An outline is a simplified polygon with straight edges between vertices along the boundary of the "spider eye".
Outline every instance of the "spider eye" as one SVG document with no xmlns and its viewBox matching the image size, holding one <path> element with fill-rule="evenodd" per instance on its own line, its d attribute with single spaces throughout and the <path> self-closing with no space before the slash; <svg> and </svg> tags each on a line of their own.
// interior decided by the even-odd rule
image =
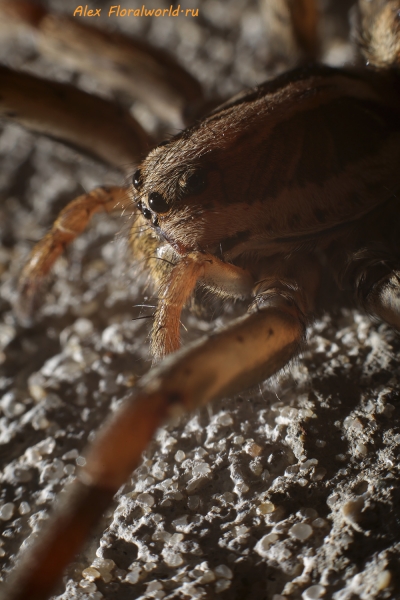
<svg viewBox="0 0 400 600">
<path fill-rule="evenodd" d="M 160 193 L 156 192 L 152 192 L 149 194 L 148 201 L 149 206 L 155 213 L 165 213 L 169 211 L 169 207 L 164 197 Z"/>
<path fill-rule="evenodd" d="M 137 189 L 140 187 L 141 183 L 141 172 L 138 168 L 134 174 L 132 179 L 134 188 Z"/>
<path fill-rule="evenodd" d="M 186 180 L 184 187 L 185 193 L 190 194 L 198 194 L 205 190 L 207 186 L 207 174 L 202 168 L 190 174 Z"/>
<path fill-rule="evenodd" d="M 143 207 L 142 210 L 143 217 L 148 220 L 150 220 L 152 218 L 152 214 L 150 210 L 145 207 Z"/>
</svg>

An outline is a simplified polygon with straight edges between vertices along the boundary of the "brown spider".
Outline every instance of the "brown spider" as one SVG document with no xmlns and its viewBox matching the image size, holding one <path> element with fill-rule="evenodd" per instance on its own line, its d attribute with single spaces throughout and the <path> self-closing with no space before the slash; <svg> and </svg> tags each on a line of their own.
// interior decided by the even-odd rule
<svg viewBox="0 0 400 600">
<path fill-rule="evenodd" d="M 153 149 L 135 172 L 133 180 L 136 219 L 130 235 L 131 246 L 157 285 L 159 297 L 152 337 L 153 354 L 160 357 L 179 348 L 180 313 L 198 284 L 222 297 L 251 300 L 249 313 L 216 333 L 171 356 L 144 378 L 95 441 L 68 497 L 69 507 L 58 514 L 39 545 L 18 571 L 7 598 L 47 598 L 63 570 L 136 465 L 159 423 L 178 409 L 193 409 L 212 400 L 254 385 L 282 369 L 299 350 L 314 312 L 322 265 L 329 265 L 340 288 L 351 288 L 360 304 L 369 312 L 399 329 L 398 301 L 397 208 L 399 137 L 400 133 L 397 31 L 399 2 L 360 2 L 363 48 L 371 68 L 335 69 L 320 66 L 304 67 L 284 75 L 224 104 L 177 136 Z M 59 126 L 64 104 L 81 107 L 92 101 L 70 88 L 54 87 L 3 71 L 5 105 L 9 115 L 87 148 L 95 147 L 102 158 L 108 153 L 103 141 L 120 132 L 110 143 L 116 163 L 134 159 L 143 149 L 149 138 L 134 121 L 96 100 L 96 120 L 83 130 L 82 113 L 70 111 Z M 63 248 L 82 232 L 93 213 L 127 204 L 124 187 L 101 188 L 76 199 L 63 211 L 50 232 L 35 248 L 21 278 L 21 312 L 27 314 L 34 307 L 41 281 Z M 317 54 L 313 2 L 304 2 L 309 12 L 288 12 L 293 35 L 288 37 L 308 56 Z M 42 96 L 52 94 L 54 113 L 27 105 L 29 114 L 20 116 L 25 106 L 18 96 L 18 85 L 28 85 Z M 32 28 L 46 22 L 46 13 L 36 9 L 26 16 L 29 5 L 14 3 Z M 270 539 L 261 538 L 258 553 L 266 557 L 275 532 Z M 350 523 L 357 511 L 350 502 L 342 512 Z M 305 540 L 308 530 L 292 526 L 292 537 Z M 255 459 L 258 451 L 257 443 L 248 451 Z M 170 117 L 176 124 L 181 108 Z M 131 138 L 138 146 L 129 148 Z M 171 62 L 164 67 L 178 69 Z"/>
</svg>

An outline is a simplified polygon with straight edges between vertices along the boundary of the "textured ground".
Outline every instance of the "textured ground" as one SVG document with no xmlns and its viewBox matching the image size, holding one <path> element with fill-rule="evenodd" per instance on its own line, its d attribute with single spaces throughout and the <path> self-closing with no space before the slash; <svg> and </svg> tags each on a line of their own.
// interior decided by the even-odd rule
<svg viewBox="0 0 400 600">
<path fill-rule="evenodd" d="M 397 360 L 400 341 L 386 326 L 374 324 L 351 307 L 340 310 L 338 298 L 330 307 L 332 316 L 322 316 L 310 331 L 308 351 L 280 380 L 234 398 L 230 398 L 167 425 L 147 450 L 142 465 L 122 490 L 87 549 L 69 571 L 58 599 L 206 598 L 268 600 L 330 598 L 337 600 L 400 598 L 398 571 L 400 530 L 398 453 L 400 449 L 399 368 Z M 147 337 L 151 320 L 131 320 L 153 311 L 136 305 L 154 305 L 133 273 L 126 251 L 123 223 L 100 218 L 55 267 L 55 280 L 44 300 L 36 325 L 26 330 L 17 325 L 10 306 L 15 298 L 15 281 L 27 253 L 68 200 L 97 184 L 120 181 L 120 176 L 47 139 L 36 137 L 13 125 L 3 125 L 0 138 L 0 239 L 0 449 L 1 493 L 0 506 L 2 574 L 4 578 L 24 540 L 40 532 L 40 525 L 60 489 L 72 478 L 83 449 L 106 414 L 115 407 L 137 377 L 149 368 Z M 172 48 L 208 89 L 225 95 L 266 78 L 267 46 L 257 5 L 249 1 L 202 1 L 198 21 L 104 21 L 105 26 L 119 26 L 129 33 L 141 33 L 156 44 Z M 0 49 L 3 62 L 58 78 L 70 80 L 72 76 L 37 57 L 30 39 L 6 39 L 3 34 Z M 229 313 L 212 322 L 186 315 L 187 337 L 195 338 L 230 318 Z M 332 13 L 325 25 L 325 39 L 335 36 L 342 26 Z M 336 62 L 349 54 L 347 46 L 336 44 L 329 47 L 329 58 Z M 136 105 L 133 110 L 151 125 L 145 106 Z M 84 88 L 97 89 L 89 78 L 74 78 Z M 73 3 L 54 0 L 48 4 L 64 10 Z"/>
</svg>

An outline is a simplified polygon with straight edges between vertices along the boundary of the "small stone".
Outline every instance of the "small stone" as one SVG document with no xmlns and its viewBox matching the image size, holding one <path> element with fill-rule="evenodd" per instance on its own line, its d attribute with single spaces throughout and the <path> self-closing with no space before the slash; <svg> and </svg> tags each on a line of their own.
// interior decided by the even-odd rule
<svg viewBox="0 0 400 600">
<path fill-rule="evenodd" d="M 187 503 L 189 510 L 191 510 L 193 511 L 197 509 L 199 505 L 200 501 L 200 499 L 198 495 L 193 495 L 189 497 Z"/>
<path fill-rule="evenodd" d="M 29 513 L 31 509 L 29 503 L 27 502 L 21 502 L 21 503 L 18 510 L 20 515 L 24 515 Z"/>
<path fill-rule="evenodd" d="M 244 494 L 248 492 L 250 488 L 249 487 L 248 485 L 243 482 L 239 482 L 235 487 L 235 492 L 236 490 L 238 494 Z"/>
<path fill-rule="evenodd" d="M 260 514 L 265 515 L 270 514 L 276 510 L 276 508 L 274 504 L 270 502 L 265 502 L 260 504 L 257 508 L 257 512 Z"/>
<path fill-rule="evenodd" d="M 303 591 L 302 596 L 303 600 L 316 600 L 320 598 L 324 595 L 325 595 L 325 587 L 321 585 L 313 585 Z"/>
<path fill-rule="evenodd" d="M 222 565 L 218 565 L 214 570 L 215 575 L 219 578 L 228 579 L 233 579 L 233 573 L 230 568 L 223 564 Z"/>
<path fill-rule="evenodd" d="M 200 462 L 195 464 L 192 470 L 192 475 L 193 477 L 206 476 L 210 474 L 211 472 L 210 466 L 205 462 Z"/>
<path fill-rule="evenodd" d="M 312 526 L 316 528 L 322 528 L 326 526 L 327 526 L 327 522 L 325 519 L 321 518 L 318 518 L 312 521 Z"/>
<path fill-rule="evenodd" d="M 151 494 L 147 493 L 142 493 L 137 496 L 137 502 L 141 504 L 149 507 L 153 506 L 155 502 L 154 498 Z"/>
<path fill-rule="evenodd" d="M 85 579 L 82 579 L 79 585 L 85 592 L 90 593 L 95 593 L 97 590 L 97 588 L 95 584 Z"/>
<path fill-rule="evenodd" d="M 88 580 L 90 581 L 94 581 L 96 579 L 100 578 L 100 572 L 96 569 L 94 567 L 85 568 L 82 572 L 83 577 Z"/>
<path fill-rule="evenodd" d="M 173 567 L 177 567 L 183 564 L 184 561 L 182 555 L 179 553 L 175 552 L 170 549 L 167 548 L 163 550 L 162 554 L 165 562 L 168 566 Z"/>
<path fill-rule="evenodd" d="M 293 537 L 299 540 L 303 541 L 307 539 L 312 535 L 313 531 L 312 527 L 310 525 L 303 523 L 299 523 L 294 525 L 289 529 L 289 534 Z"/>
<path fill-rule="evenodd" d="M 254 458 L 258 457 L 261 453 L 262 451 L 262 447 L 258 445 L 253 441 L 250 442 L 245 445 L 245 451 L 251 456 Z"/>
<path fill-rule="evenodd" d="M 300 509 L 300 513 L 303 517 L 311 519 L 316 519 L 318 516 L 318 512 L 313 508 L 307 508 L 305 507 Z"/>
<path fill-rule="evenodd" d="M 0 520 L 5 521 L 7 521 L 11 519 L 14 513 L 15 507 L 14 503 L 5 503 L 0 509 Z"/>
<path fill-rule="evenodd" d="M 315 471 L 312 475 L 311 479 L 314 481 L 321 481 L 325 476 L 327 472 L 328 471 L 324 468 L 320 467 L 315 470 Z"/>
<path fill-rule="evenodd" d="M 131 584 L 136 584 L 139 580 L 140 574 L 142 570 L 140 566 L 136 565 L 132 568 L 132 564 L 130 568 L 130 572 L 126 575 L 125 581 L 126 581 Z"/>
<path fill-rule="evenodd" d="M 64 454 L 61 458 L 65 461 L 70 460 L 74 460 L 78 458 L 79 454 L 78 450 L 76 449 L 72 449 Z"/>
<path fill-rule="evenodd" d="M 235 436 L 233 439 L 233 443 L 236 445 L 242 445 L 244 442 L 245 441 L 243 437 L 243 436 L 238 435 L 240 436 Z"/>
<path fill-rule="evenodd" d="M 268 552 L 271 545 L 279 539 L 279 536 L 275 533 L 271 533 L 264 536 L 257 543 L 254 548 L 257 553 L 264 558 L 268 557 Z"/>
<path fill-rule="evenodd" d="M 183 462 L 184 459 L 185 461 L 186 456 L 185 452 L 181 451 L 183 450 L 178 450 L 175 455 L 174 457 L 176 462 Z"/>
<path fill-rule="evenodd" d="M 221 414 L 217 416 L 216 420 L 215 420 L 218 425 L 225 426 L 232 426 L 233 424 L 233 420 L 230 414 L 226 413 L 221 413 Z"/>
<path fill-rule="evenodd" d="M 218 579 L 215 585 L 215 589 L 216 593 L 218 593 L 222 592 L 230 587 L 231 583 L 232 582 L 228 579 Z"/>
<path fill-rule="evenodd" d="M 378 592 L 385 589 L 390 585 L 391 579 L 391 572 L 388 570 L 384 570 L 377 576 L 376 583 L 376 589 Z"/>
<path fill-rule="evenodd" d="M 368 449 L 366 445 L 361 443 L 358 443 L 355 449 L 357 453 L 363 456 L 366 456 L 368 453 Z"/>
</svg>

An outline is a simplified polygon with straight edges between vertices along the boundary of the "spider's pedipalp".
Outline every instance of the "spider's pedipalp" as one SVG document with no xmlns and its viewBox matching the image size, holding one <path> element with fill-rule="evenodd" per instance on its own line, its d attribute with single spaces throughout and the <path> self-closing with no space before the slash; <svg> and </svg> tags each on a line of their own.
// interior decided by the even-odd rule
<svg viewBox="0 0 400 600">
<path fill-rule="evenodd" d="M 164 279 L 159 292 L 159 304 L 156 312 L 152 338 L 152 353 L 157 359 L 180 348 L 180 338 L 179 333 L 181 312 L 198 282 L 199 282 L 220 295 L 245 298 L 250 296 L 253 284 L 252 276 L 246 271 L 230 264 L 224 263 L 213 255 L 201 253 L 191 253 L 181 259 Z"/>
<path fill-rule="evenodd" d="M 33 249 L 19 279 L 19 291 L 18 304 L 15 308 L 21 321 L 28 323 L 36 307 L 40 290 L 45 279 L 56 260 L 70 243 L 85 230 L 92 217 L 97 213 L 104 212 L 110 213 L 116 211 L 121 213 L 126 209 L 130 202 L 127 191 L 124 187 L 114 186 L 110 187 L 100 187 L 71 201 L 61 212 L 51 229 L 44 238 L 39 241 Z"/>
</svg>

